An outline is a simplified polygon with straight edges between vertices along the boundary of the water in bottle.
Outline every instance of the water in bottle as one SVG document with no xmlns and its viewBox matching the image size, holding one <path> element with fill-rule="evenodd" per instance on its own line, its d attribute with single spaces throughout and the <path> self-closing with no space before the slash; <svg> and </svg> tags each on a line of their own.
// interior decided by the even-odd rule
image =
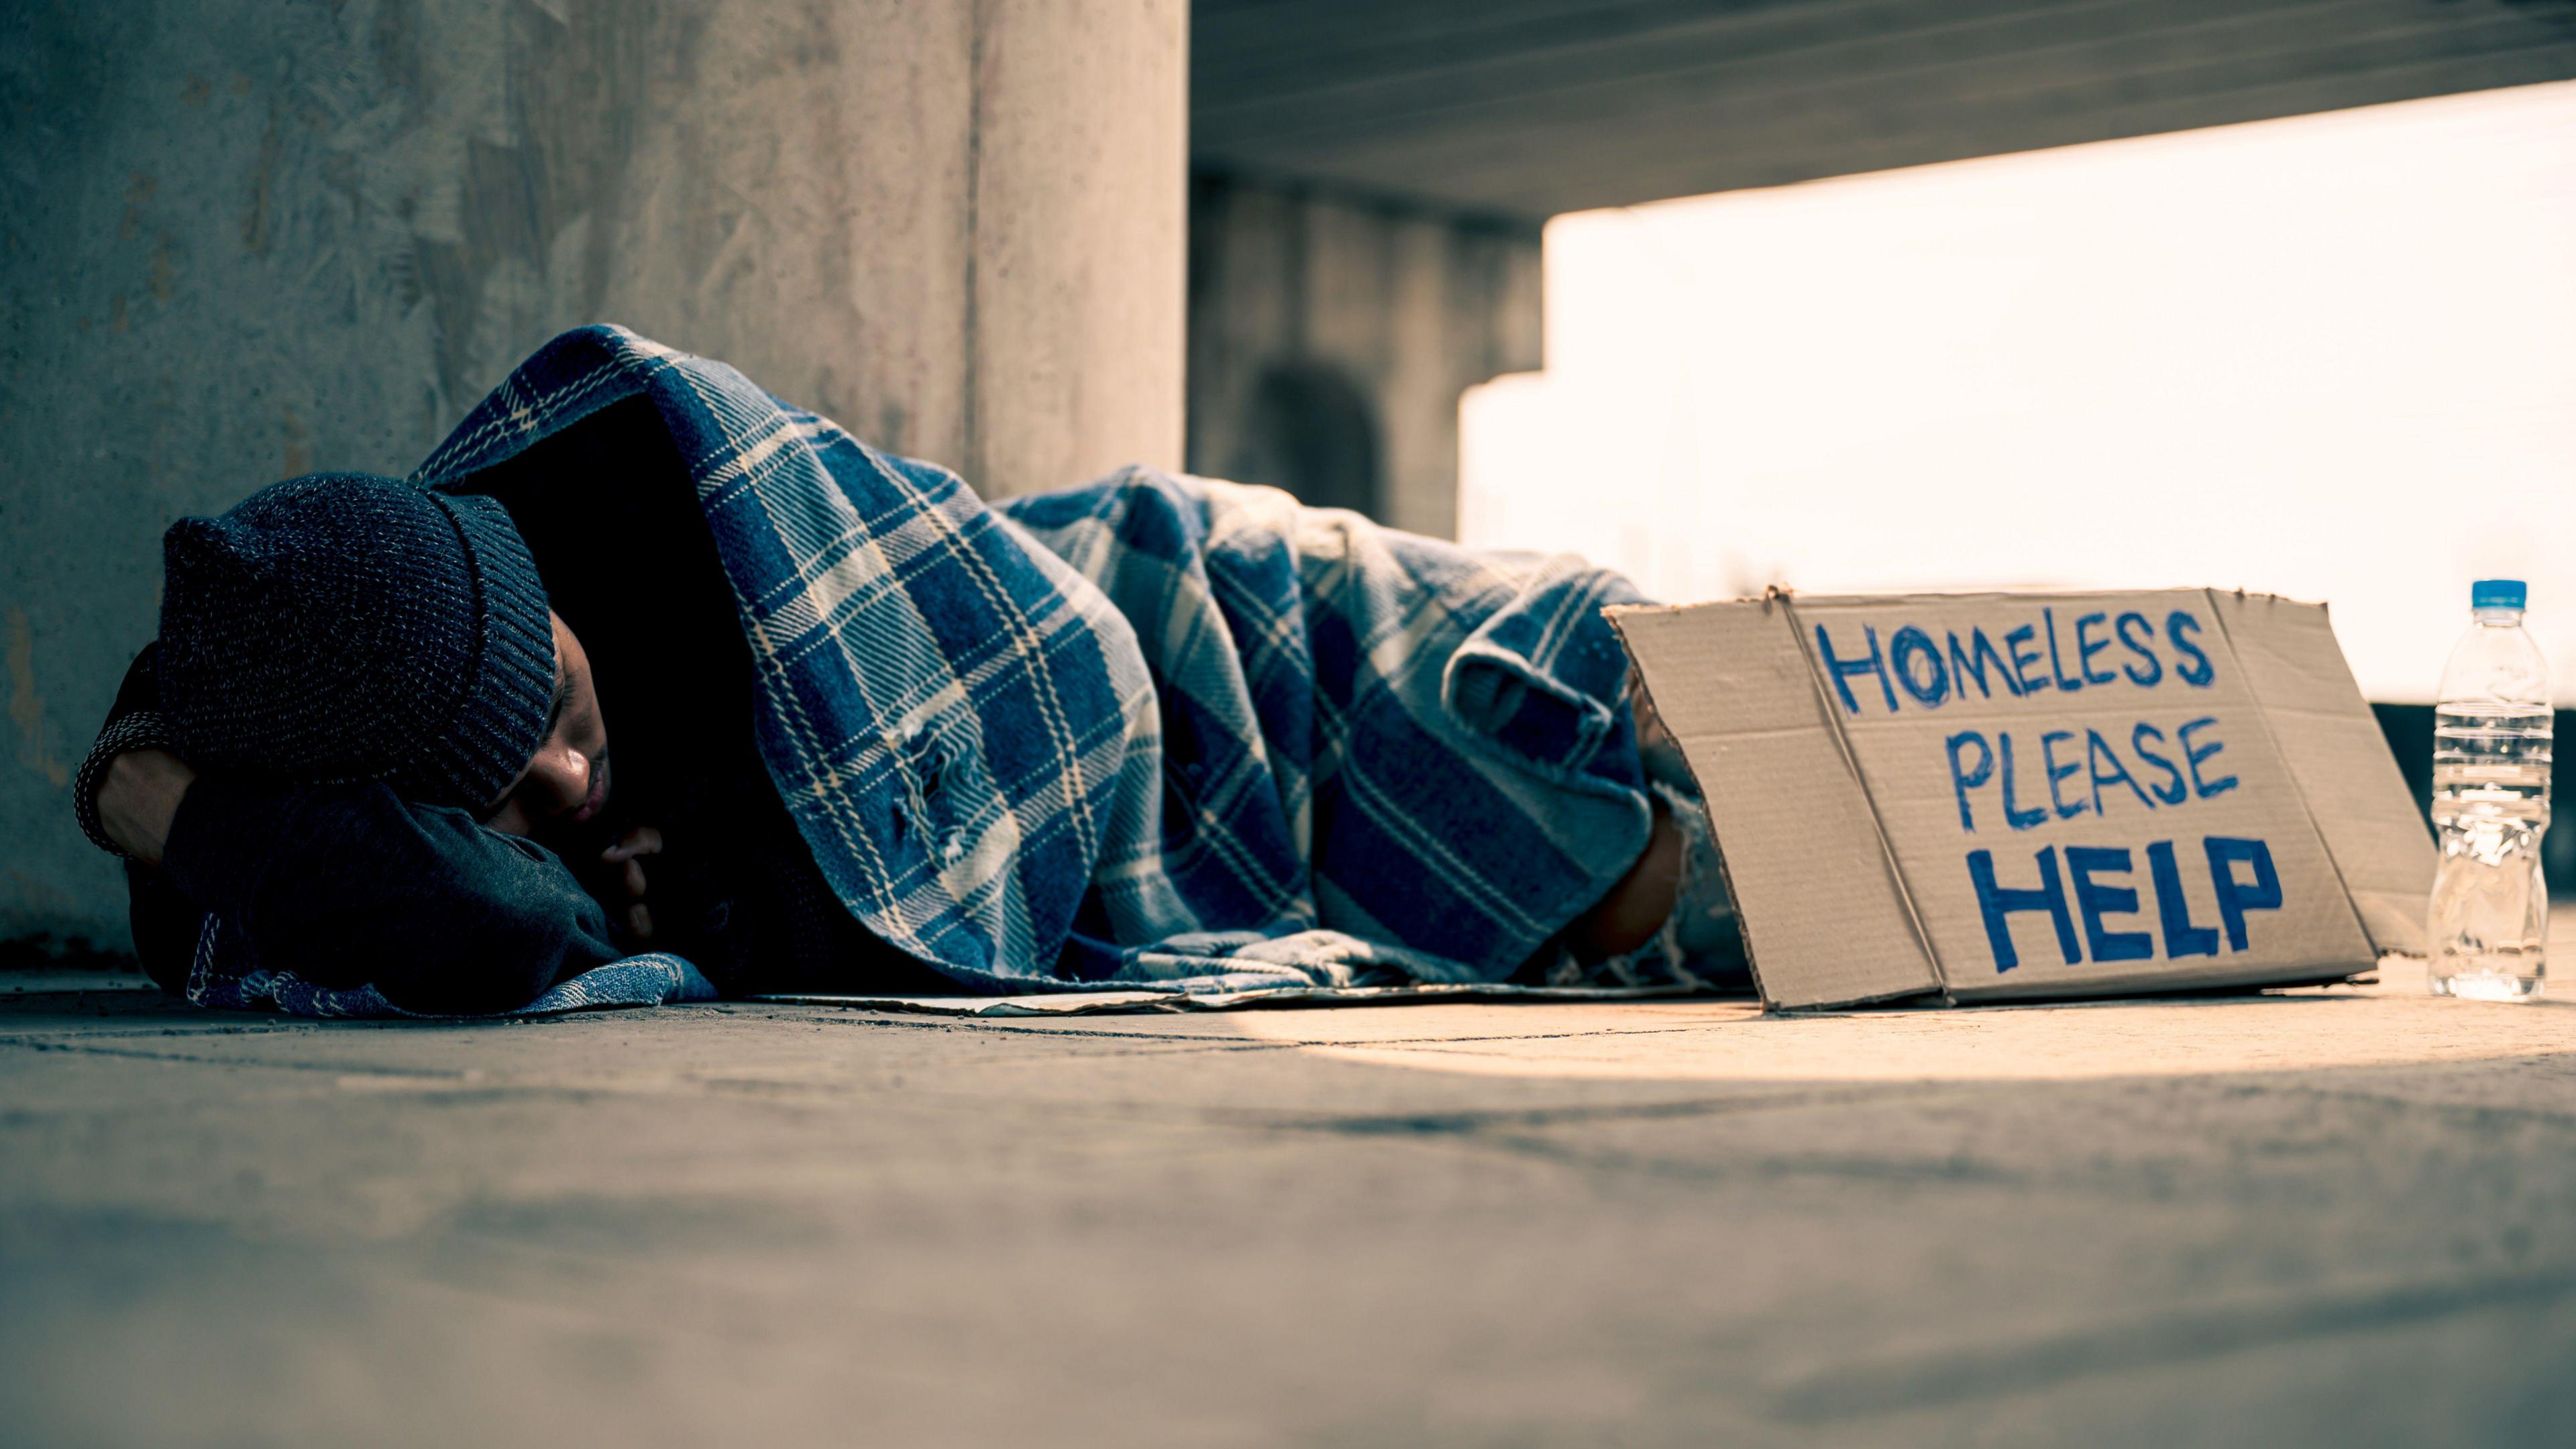
<svg viewBox="0 0 2576 1449">
<path fill-rule="evenodd" d="M 2520 580 L 2483 580 L 2472 586 L 2473 624 L 2454 649 L 2444 671 L 2436 707 L 2432 813 L 2441 846 L 2429 911 L 2430 981 L 2432 992 L 2474 999 L 2520 1001 L 2538 996 L 2543 986 L 2548 909 L 2539 843 L 2549 824 L 2553 717 L 2544 656 L 2523 625 L 2526 588 Z"/>
</svg>

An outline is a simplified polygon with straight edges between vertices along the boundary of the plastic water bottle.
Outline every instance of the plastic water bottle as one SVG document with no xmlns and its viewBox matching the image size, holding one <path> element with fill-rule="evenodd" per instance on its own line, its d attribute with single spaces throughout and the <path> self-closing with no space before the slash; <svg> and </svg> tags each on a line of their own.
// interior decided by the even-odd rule
<svg viewBox="0 0 2576 1449">
<path fill-rule="evenodd" d="M 2473 624 L 2452 651 L 2442 677 L 2436 709 L 2432 812 L 2440 843 L 2440 859 L 2429 909 L 2430 985 L 2434 993 L 2483 1000 L 2522 1001 L 2538 996 L 2543 988 L 2548 905 L 2539 843 L 2549 824 L 2553 720 L 2545 657 L 2523 625 L 2527 586 L 2518 580 L 2482 580 L 2472 586 Z"/>
</svg>

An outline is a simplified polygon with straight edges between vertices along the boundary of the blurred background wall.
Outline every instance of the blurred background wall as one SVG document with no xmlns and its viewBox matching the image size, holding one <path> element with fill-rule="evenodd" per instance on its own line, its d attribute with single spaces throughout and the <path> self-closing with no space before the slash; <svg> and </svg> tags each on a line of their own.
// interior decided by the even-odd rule
<svg viewBox="0 0 2576 1449">
<path fill-rule="evenodd" d="M 610 319 L 728 361 L 887 446 L 948 462 L 997 495 L 1069 483 L 1131 458 L 1275 483 L 1433 534 L 1458 529 L 1461 391 L 1541 364 L 1540 229 L 1559 214 L 2576 77 L 2575 0 L 1110 0 L 21 0 L 0 9 L 0 683 L 0 938 L 123 940 L 121 888 L 70 824 L 66 787 L 127 658 L 152 632 L 161 527 L 305 468 L 406 469 L 523 354 L 563 326 Z M 1601 487 L 1609 465 L 1596 458 L 1533 485 L 1575 495 Z M 1903 215 L 1853 220 L 1860 243 L 1905 247 Z M 1824 286 L 1868 249 L 1792 261 Z M 1701 339 L 1712 356 L 1734 343 L 1720 322 Z"/>
<path fill-rule="evenodd" d="M 1484 262 L 1431 263 L 1433 228 L 1461 238 L 1529 236 L 1562 214 L 2576 77 L 2576 0 L 1441 0 L 1194 0 L 1191 19 L 1192 264 L 1190 450 L 1192 467 L 1296 488 L 1303 469 L 1378 454 L 1389 479 L 1380 517 L 1423 531 L 1450 532 L 1455 477 L 1429 478 L 1434 444 L 1453 446 L 1456 403 L 1425 380 L 1521 370 L 1538 327 L 1517 258 L 1491 296 L 1501 315 L 1485 330 L 1464 315 Z M 1301 436 L 1301 459 L 1259 441 L 1283 385 L 1264 387 L 1274 368 L 1326 373 L 1307 387 L 1358 393 L 1311 415 L 1340 423 Z M 1841 248 L 1793 263 L 1781 286 L 1832 286 L 1834 266 L 1869 265 L 1872 247 L 1903 252 L 1907 216 L 1856 214 Z M 1368 309 L 1422 339 L 1439 311 L 1449 351 L 1438 363 L 1373 364 Z M 1391 288 L 1382 256 L 1400 226 L 1408 282 Z M 1419 464 L 1386 462 L 1388 436 L 1420 437 Z M 1420 300 L 1445 269 L 1445 308 Z M 1712 356 L 1728 350 L 1722 328 L 1700 339 Z M 1676 258 L 1650 268 L 1669 295 Z M 1764 282 L 1737 270 L 1721 275 L 1739 288 Z"/>
<path fill-rule="evenodd" d="M 2576 350 L 2576 90 L 2576 5 L 2555 0 L 1777 0 L 1773 3 L 1612 3 L 1608 0 L 1199 0 L 1193 12 L 1193 195 L 1229 175 L 1377 197 L 1379 205 L 1504 229 L 1544 222 L 1545 367 L 1468 389 L 1458 533 L 1473 544 L 1577 550 L 1625 569 L 1661 598 L 1729 597 L 1777 582 L 1810 589 L 2237 584 L 2325 599 L 2419 798 L 2429 788 L 2430 692 L 2476 574 L 2527 573 L 2561 680 L 2576 685 Z M 1235 323 L 1204 299 L 1239 247 L 1280 249 L 1290 221 L 1210 237 L 1193 204 L 1192 465 L 1304 489 L 1293 461 L 1217 444 L 1247 395 L 1205 367 Z M 1369 387 L 1300 435 L 1310 457 L 1360 457 L 1363 426 L 1406 427 L 1407 396 Z M 2576 890 L 2576 830 L 2553 832 L 2552 880 Z M 1379 515 L 1434 532 L 1433 511 L 1395 500 Z M 1268 315 L 1295 314 L 1297 291 L 1263 287 Z M 2576 801 L 2576 750 L 2568 751 L 2559 797 Z"/>
<path fill-rule="evenodd" d="M 1524 219 L 1208 170 L 1191 181 L 1187 456 L 1191 471 L 1284 487 L 1316 505 L 1350 507 L 1413 531 L 1453 537 L 1457 526 L 1459 397 L 1472 384 L 1541 366 L 1540 228 Z"/>
</svg>

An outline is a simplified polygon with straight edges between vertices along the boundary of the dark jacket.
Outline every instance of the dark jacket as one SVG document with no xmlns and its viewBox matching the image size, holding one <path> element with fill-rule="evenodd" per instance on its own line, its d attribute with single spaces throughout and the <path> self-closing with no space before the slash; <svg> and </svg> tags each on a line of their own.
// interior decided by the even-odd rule
<svg viewBox="0 0 2576 1449">
<path fill-rule="evenodd" d="M 619 414 L 650 405 L 638 398 L 606 409 L 472 480 L 509 508 L 559 612 L 590 655 L 608 733 L 613 795 L 600 818 L 528 841 L 489 830 L 461 811 L 404 802 L 382 785 L 323 787 L 202 773 L 179 808 L 161 869 L 129 865 L 135 937 L 146 967 L 167 989 L 183 990 L 205 914 L 219 915 L 246 936 L 258 966 L 337 988 L 372 983 L 397 1007 L 422 1012 L 490 1012 L 523 1004 L 563 978 L 641 948 L 681 954 L 725 991 L 942 991 L 954 986 L 867 933 L 836 901 L 769 780 L 755 744 L 752 663 L 733 598 L 688 480 L 661 429 Z M 648 944 L 621 940 L 600 900 L 625 904 L 609 871 L 589 864 L 621 830 L 639 823 L 661 829 L 666 852 L 643 859 L 655 932 Z M 111 718 L 157 701 L 149 648 L 130 671 Z"/>
<path fill-rule="evenodd" d="M 563 977 L 625 954 L 611 936 L 604 911 L 554 853 L 534 842 L 486 829 L 461 810 L 406 803 L 384 785 L 305 786 L 212 773 L 197 778 L 174 816 L 160 868 L 127 863 L 132 923 L 141 963 L 164 989 L 183 994 L 205 915 L 212 913 L 241 928 L 263 969 L 289 971 L 318 985 L 353 988 L 370 981 L 404 1009 L 435 1013 L 487 1013 L 523 1004 Z M 110 719 L 158 704 L 151 648 L 131 666 Z"/>
</svg>

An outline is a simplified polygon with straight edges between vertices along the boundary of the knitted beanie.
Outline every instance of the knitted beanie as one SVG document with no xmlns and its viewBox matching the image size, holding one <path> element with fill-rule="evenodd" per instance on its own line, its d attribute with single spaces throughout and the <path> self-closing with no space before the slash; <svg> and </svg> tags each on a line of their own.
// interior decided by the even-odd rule
<svg viewBox="0 0 2576 1449">
<path fill-rule="evenodd" d="M 165 534 L 165 584 L 159 635 L 159 692 L 179 753 L 196 768 L 239 769 L 315 784 L 383 780 L 408 800 L 480 810 L 497 803 L 542 743 L 554 687 L 553 641 L 545 593 L 527 549 L 502 506 L 488 497 L 439 493 L 393 479 L 357 474 L 314 474 L 271 485 L 215 518 L 183 518 Z"/>
</svg>

